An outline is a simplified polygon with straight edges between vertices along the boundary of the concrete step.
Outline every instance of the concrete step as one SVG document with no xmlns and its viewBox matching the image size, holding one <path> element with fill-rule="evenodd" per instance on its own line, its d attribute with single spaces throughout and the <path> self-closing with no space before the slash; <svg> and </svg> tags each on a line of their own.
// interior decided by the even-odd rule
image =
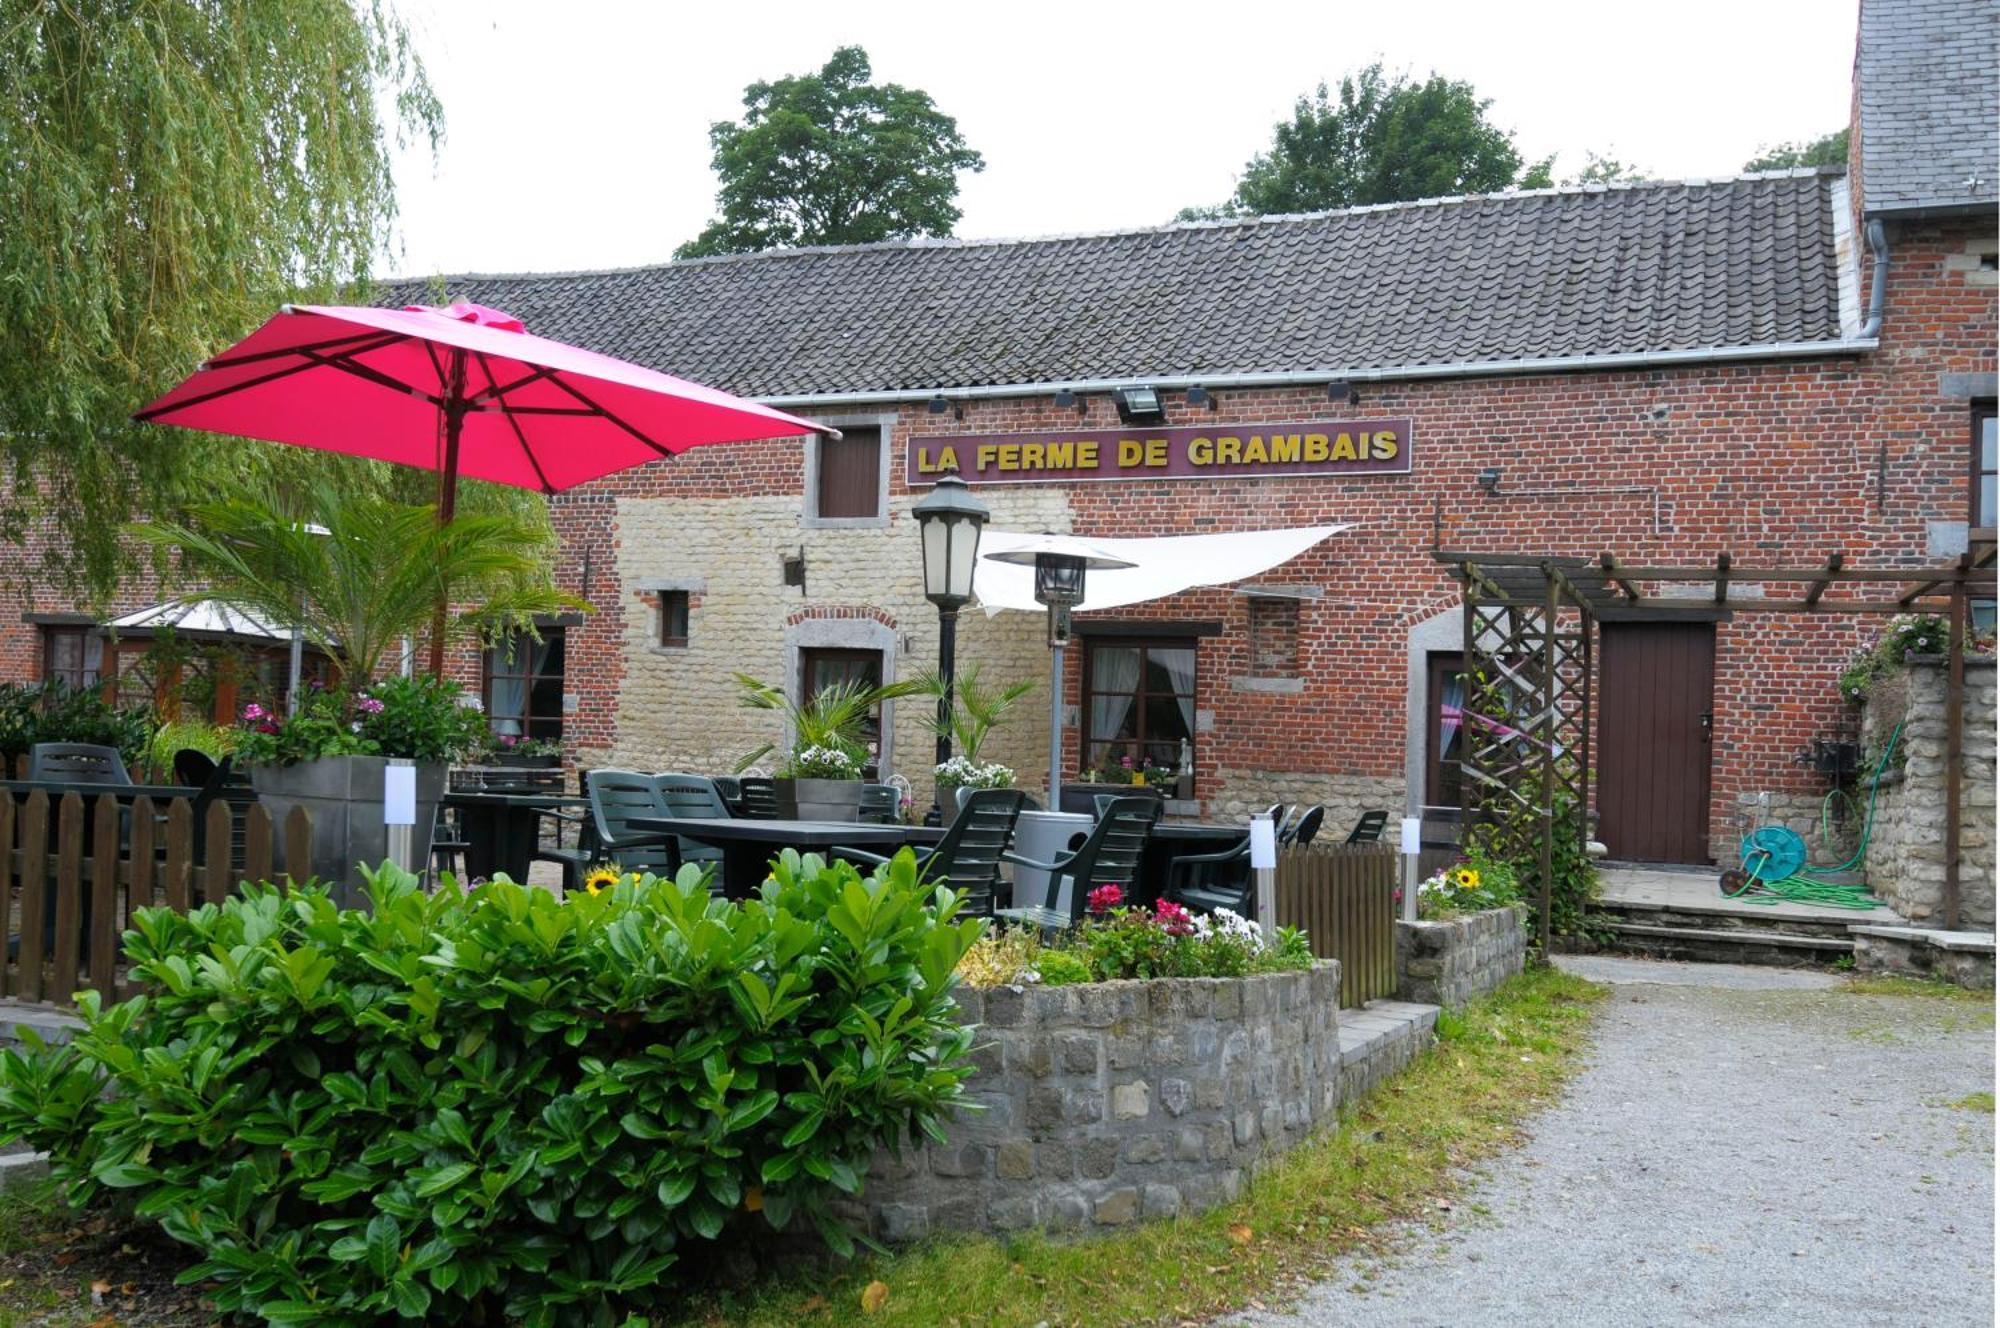
<svg viewBox="0 0 2000 1328">
<path fill-rule="evenodd" d="M 1812 934 L 1744 926 L 1703 927 L 1632 921 L 1600 914 L 1589 921 L 1590 929 L 1610 937 L 1612 950 L 1681 961 L 1720 962 L 1786 967 L 1804 964 L 1825 964 L 1854 952 L 1853 941 L 1843 928 L 1839 934 Z"/>
</svg>

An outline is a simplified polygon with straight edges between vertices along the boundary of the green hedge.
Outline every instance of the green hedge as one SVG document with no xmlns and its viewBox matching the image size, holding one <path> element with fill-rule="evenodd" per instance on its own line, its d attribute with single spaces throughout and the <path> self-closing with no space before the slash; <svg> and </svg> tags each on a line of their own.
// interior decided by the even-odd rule
<svg viewBox="0 0 2000 1328">
<path fill-rule="evenodd" d="M 827 1215 L 828 1200 L 857 1191 L 873 1150 L 941 1134 L 940 1120 L 961 1097 L 970 1033 L 956 1022 L 951 975 L 981 923 L 955 920 L 956 900 L 920 886 L 907 852 L 871 877 L 787 852 L 759 897 L 739 905 L 711 898 L 696 868 L 672 881 L 636 878 L 570 902 L 501 880 L 472 892 L 421 893 L 414 878 L 390 866 L 370 879 L 371 911 L 341 911 L 319 890 L 263 887 L 188 914 L 145 909 L 125 937 L 127 954 L 154 993 L 105 1009 L 80 1000 L 88 1026 L 71 1044 L 0 1057 L 0 1136 L 34 1143 L 80 1202 L 111 1188 L 203 1256 L 183 1280 L 216 1282 L 215 1303 L 278 1323 L 361 1324 L 388 1318 L 605 1324 L 668 1293 L 681 1252 L 739 1226 L 813 1221 L 841 1249 L 849 1238 Z"/>
</svg>

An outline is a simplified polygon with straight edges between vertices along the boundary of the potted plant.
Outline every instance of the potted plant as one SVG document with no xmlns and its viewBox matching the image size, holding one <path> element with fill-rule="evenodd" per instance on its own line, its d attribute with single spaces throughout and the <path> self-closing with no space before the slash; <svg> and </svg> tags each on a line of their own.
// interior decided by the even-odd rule
<svg viewBox="0 0 2000 1328">
<path fill-rule="evenodd" d="M 384 769 L 391 758 L 419 763 L 416 852 L 425 852 L 445 763 L 480 747 L 485 720 L 452 683 L 384 677 L 392 651 L 429 634 L 440 598 L 456 607 L 443 620 L 448 639 L 464 640 L 532 626 L 535 615 L 581 606 L 552 586 L 553 539 L 544 514 L 525 513 L 482 491 L 468 491 L 468 509 L 441 527 L 433 506 L 400 502 L 383 491 L 346 494 L 317 477 L 294 486 L 286 501 L 246 488 L 192 508 L 188 522 L 141 523 L 127 528 L 134 539 L 177 554 L 181 574 L 197 587 L 184 600 L 219 599 L 269 623 L 296 624 L 306 641 L 326 652 L 335 666 L 336 687 L 305 694 L 295 714 L 280 717 L 261 706 L 247 707 L 236 753 L 276 821 L 301 805 L 313 816 L 313 862 L 284 865 L 289 873 L 358 888 L 357 863 L 384 858 Z"/>
<path fill-rule="evenodd" d="M 948 693 L 942 674 L 929 670 L 916 679 L 920 694 L 941 702 L 949 696 L 950 709 L 942 715 L 934 711 L 920 717 L 925 728 L 935 736 L 947 739 L 956 755 L 933 768 L 939 803 L 947 815 L 955 814 L 958 788 L 1013 787 L 1016 774 L 1008 767 L 980 762 L 984 742 L 1004 721 L 1011 708 L 1035 687 L 1033 681 L 1022 681 L 996 688 L 986 684 L 976 661 L 957 673 Z"/>
<path fill-rule="evenodd" d="M 779 814 L 787 819 L 858 820 L 863 766 L 868 754 L 861 734 L 868 715 L 880 703 L 921 692 L 920 680 L 870 687 L 850 681 L 832 685 L 801 701 L 786 696 L 783 691 L 740 672 L 734 675 L 744 707 L 782 713 L 789 731 L 789 749 L 776 774 Z M 736 768 L 740 774 L 778 748 L 769 742 L 741 759 Z"/>
<path fill-rule="evenodd" d="M 1011 768 L 996 762 L 983 764 L 966 756 L 954 756 L 945 762 L 935 765 L 933 772 L 941 807 L 948 817 L 957 815 L 960 791 L 994 788 L 1012 788 L 1016 781 L 1016 772 Z"/>
<path fill-rule="evenodd" d="M 313 826 L 311 863 L 285 863 L 288 874 L 344 884 L 360 864 L 378 864 L 389 856 L 389 832 L 385 821 L 384 786 L 392 759 L 416 763 L 414 844 L 420 853 L 428 848 L 448 762 L 478 747 L 485 733 L 484 715 L 456 684 L 436 679 L 391 677 L 358 692 L 308 691 L 293 714 L 281 716 L 254 702 L 245 707 L 235 742 L 235 757 L 249 766 L 252 782 L 275 825 L 281 826 L 294 808 L 305 808 Z"/>
<path fill-rule="evenodd" d="M 482 762 L 494 766 L 543 769 L 553 768 L 561 764 L 563 749 L 559 740 L 523 738 L 510 734 L 500 734 L 492 736 L 489 747 L 482 753 Z"/>
<path fill-rule="evenodd" d="M 1095 797 L 1106 794 L 1130 795 L 1139 790 L 1148 790 L 1162 797 L 1176 796 L 1178 789 L 1178 776 L 1174 770 L 1127 756 L 1114 763 L 1107 762 L 1095 768 L 1084 768 L 1078 782 L 1064 782 L 1060 805 L 1063 811 L 1095 815 Z"/>
</svg>

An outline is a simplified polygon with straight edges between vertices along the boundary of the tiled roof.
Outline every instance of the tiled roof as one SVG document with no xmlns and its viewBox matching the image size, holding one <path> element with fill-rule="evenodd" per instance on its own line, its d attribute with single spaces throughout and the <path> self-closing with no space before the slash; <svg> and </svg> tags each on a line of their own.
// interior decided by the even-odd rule
<svg viewBox="0 0 2000 1328">
<path fill-rule="evenodd" d="M 1861 136 L 1861 193 L 1868 212 L 1953 207 L 2000 201 L 2000 27 L 1996 0 L 1862 0 L 1857 55 Z"/>
<path fill-rule="evenodd" d="M 513 311 L 534 331 L 753 397 L 949 389 L 978 386 L 1241 373 L 1389 370 L 1436 365 L 1839 340 L 1840 320 L 1831 197 L 1838 171 L 1801 171 L 1722 180 L 1538 191 L 1109 234 L 1006 241 L 931 241 L 782 251 L 602 273 L 454 277 L 389 283 L 385 303 L 465 298 Z"/>
</svg>

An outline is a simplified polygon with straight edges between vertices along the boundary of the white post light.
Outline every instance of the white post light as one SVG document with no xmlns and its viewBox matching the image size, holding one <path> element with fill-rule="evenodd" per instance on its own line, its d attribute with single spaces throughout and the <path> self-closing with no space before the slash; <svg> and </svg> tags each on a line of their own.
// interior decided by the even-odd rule
<svg viewBox="0 0 2000 1328">
<path fill-rule="evenodd" d="M 1420 817 L 1404 817 L 1401 821 L 1400 850 L 1402 855 L 1403 879 L 1402 918 L 1406 921 L 1417 921 L 1418 864 L 1421 847 L 1422 821 Z"/>
<path fill-rule="evenodd" d="M 1275 873 L 1277 861 L 1276 823 L 1268 810 L 1254 815 L 1249 826 L 1250 863 L 1255 879 L 1255 920 L 1269 935 L 1275 931 Z"/>
</svg>

